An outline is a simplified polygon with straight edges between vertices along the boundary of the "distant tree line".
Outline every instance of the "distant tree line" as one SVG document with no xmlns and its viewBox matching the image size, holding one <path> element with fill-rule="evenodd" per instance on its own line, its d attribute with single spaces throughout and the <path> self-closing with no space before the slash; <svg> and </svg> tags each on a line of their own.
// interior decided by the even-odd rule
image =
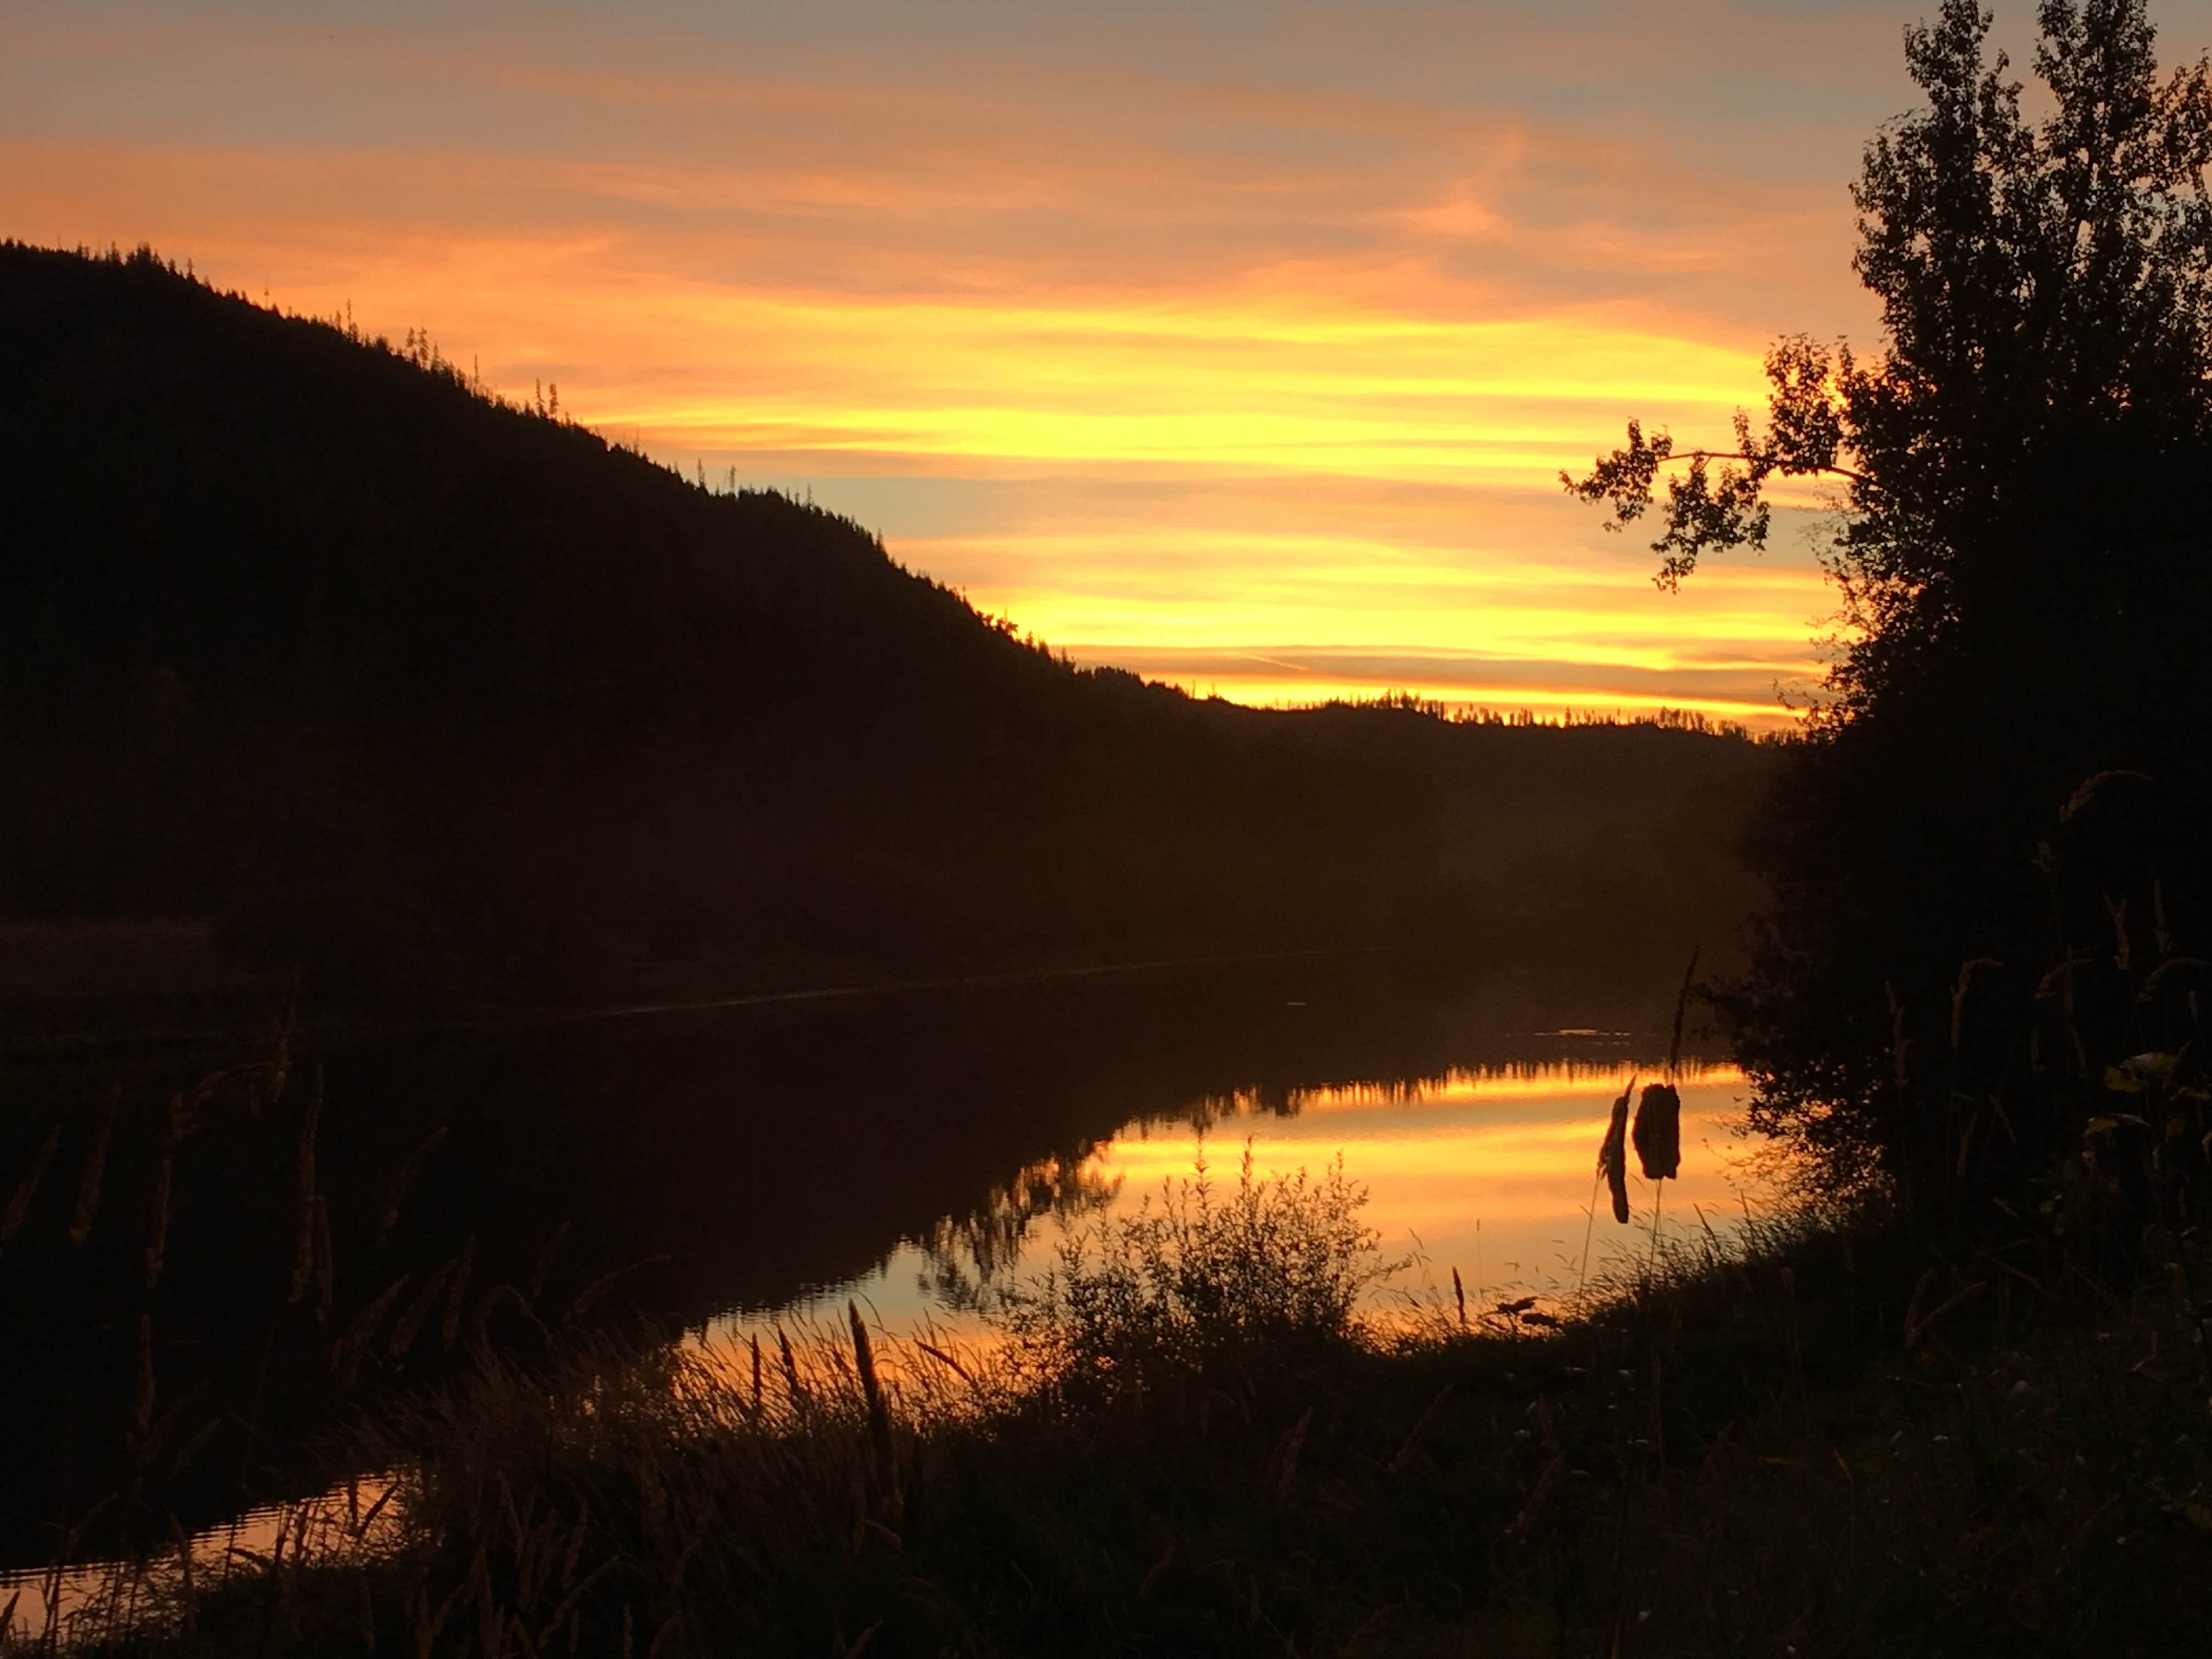
<svg viewBox="0 0 2212 1659">
<path fill-rule="evenodd" d="M 1481 799 L 1577 800 L 1575 846 L 1609 815 L 1600 792 L 1640 789 L 1674 803 L 1707 772 L 1762 767 L 1751 745 L 1688 729 L 1621 728 L 1601 781 L 1559 747 L 1587 734 L 1548 731 L 1474 766 L 1480 736 L 1402 708 L 1274 714 L 1200 702 L 1111 669 L 1084 671 L 895 562 L 859 525 L 769 491 L 713 492 L 568 420 L 553 389 L 503 404 L 414 330 L 398 345 L 221 295 L 147 252 L 103 257 L 0 247 L 0 733 L 14 803 L 0 825 L 0 907 L 21 914 L 213 914 L 238 952 L 307 964 L 324 985 L 574 988 L 619 963 L 708 961 L 791 978 L 830 971 L 1437 938 L 1486 905 L 1476 876 L 1535 844 L 1515 829 L 1470 843 Z M 1640 829 L 1614 864 L 1655 863 Z"/>
</svg>

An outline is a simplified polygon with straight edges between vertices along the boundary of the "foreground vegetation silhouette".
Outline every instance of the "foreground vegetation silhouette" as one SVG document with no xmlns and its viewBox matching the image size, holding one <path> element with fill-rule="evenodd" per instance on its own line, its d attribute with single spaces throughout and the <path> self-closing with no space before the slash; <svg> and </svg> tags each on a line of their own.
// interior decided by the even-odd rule
<svg viewBox="0 0 2212 1659">
<path fill-rule="evenodd" d="M 1345 1177 L 1167 1194 L 1158 1209 L 1100 1231 L 1004 1315 L 994 1347 L 901 1344 L 865 1321 L 708 1353 L 674 1334 L 590 1328 L 510 1286 L 539 1338 L 465 1341 L 441 1387 L 378 1404 L 329 1444 L 332 1477 L 383 1476 L 219 1585 L 148 1552 L 87 1638 L 112 1653 L 962 1653 L 2170 1654 L 2201 1649 L 2212 1573 L 2212 1481 L 2203 1429 L 2212 1301 L 2212 1074 L 2202 1007 L 2208 813 L 2203 537 L 2186 486 L 2203 471 L 2212 387 L 2212 103 L 2201 68 L 2160 80 L 2141 3 L 2047 0 L 2038 66 L 2056 112 L 2031 125 L 1971 3 L 1908 35 L 1908 63 L 1930 103 L 1874 143 L 1861 185 L 1862 271 L 1885 302 L 1885 352 L 1866 363 L 1796 342 L 1778 349 L 1769 426 L 1741 422 L 1729 459 L 1640 433 L 1571 488 L 1631 520 L 1659 507 L 1663 580 L 1684 580 L 1704 551 L 1763 539 L 1773 477 L 1831 472 L 1847 485 L 1831 559 L 1859 631 L 1769 808 L 1759 852 L 1778 903 L 1748 978 L 1717 994 L 1759 1086 L 1753 1117 L 1798 1154 L 1799 1208 L 1748 1224 L 1736 1245 L 1700 1231 L 1570 1308 L 1419 1295 L 1396 1320 L 1366 1316 L 1355 1293 L 1382 1267 Z M 395 1294 L 348 1322 L 367 1345 L 420 1340 L 426 1322 Z"/>
<path fill-rule="evenodd" d="M 2204 834 L 2212 817 L 2212 690 L 2202 644 L 2212 623 L 2212 559 L 2197 486 L 2212 459 L 2212 85 L 2203 61 L 2161 76 L 2145 7 L 2130 0 L 2045 0 L 2035 62 L 2051 112 L 2032 120 L 1977 4 L 1948 0 L 1935 22 L 1907 31 L 1906 64 L 1929 102 L 1872 141 L 1855 191 L 1860 234 L 1855 269 L 1881 303 L 1882 349 L 1869 358 L 1798 337 L 1778 343 L 1767 361 L 1773 391 L 1764 426 L 1740 412 L 1724 452 L 1689 448 L 1638 428 L 1569 491 L 1610 507 L 1616 529 L 1657 510 L 1662 586 L 1686 580 L 1705 553 L 1765 543 L 1775 480 L 1821 478 L 1838 486 L 1822 557 L 1843 600 L 1844 645 L 1802 746 L 1747 846 L 1777 895 L 1753 973 L 1723 998 L 1741 1059 L 1760 1076 L 1759 1124 L 1802 1140 L 1838 1183 L 1886 1180 L 1910 1203 L 1941 1208 L 1967 1170 L 1990 1160 L 2041 1172 L 2067 1127 L 2039 1121 L 2006 1091 L 2036 1067 L 1971 1079 L 1949 1064 L 1962 1028 L 2018 1034 L 2057 994 L 2045 973 L 2105 976 L 2116 996 L 2131 963 L 2163 966 L 2164 994 L 2195 994 L 2194 957 L 2212 924 Z M 1998 1143 L 1961 1151 L 1960 1125 L 2002 1113 Z"/>
<path fill-rule="evenodd" d="M 71 1630 L 83 1651 L 110 1653 L 1358 1653 L 2166 1654 L 2191 1650 L 2204 1615 L 2212 1527 L 2202 1486 L 2199 1314 L 2185 1281 L 2212 1267 L 2197 1241 L 2172 1256 L 2173 1279 L 2119 1293 L 2090 1254 L 2065 1249 L 1934 1264 L 1899 1229 L 1770 1220 L 1733 1244 L 1677 1245 L 1595 1293 L 1569 1325 L 1518 1300 L 1485 1309 L 1430 1294 L 1382 1322 L 1358 1314 L 1352 1292 L 1383 1267 L 1343 1181 L 1257 1182 L 1248 1171 L 1207 1201 L 1186 1180 L 1158 1206 L 1097 1232 L 983 1345 L 896 1336 L 860 1316 L 706 1346 L 585 1329 L 543 1309 L 551 1340 L 530 1358 L 480 1342 L 441 1387 L 385 1404 L 331 1443 L 332 1492 L 284 1509 L 247 1555 L 160 1550 L 107 1580 Z"/>
</svg>

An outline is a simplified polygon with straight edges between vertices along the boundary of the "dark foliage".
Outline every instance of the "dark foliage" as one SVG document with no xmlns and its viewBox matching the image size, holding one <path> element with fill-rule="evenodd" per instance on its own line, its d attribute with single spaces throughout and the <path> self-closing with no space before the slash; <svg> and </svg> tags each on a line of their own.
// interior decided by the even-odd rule
<svg viewBox="0 0 2212 1659">
<path fill-rule="evenodd" d="M 1662 584 L 1680 580 L 1707 550 L 1764 544 L 1768 480 L 1793 474 L 1839 480 L 1838 526 L 1825 552 L 1850 636 L 1754 845 L 1778 892 L 1776 921 L 1753 978 L 1730 1000 L 1746 1060 L 1768 1079 L 1761 1109 L 1771 1127 L 1808 1136 L 1844 1164 L 1872 1155 L 1929 1197 L 1943 1190 L 1942 1138 L 1881 1103 L 1898 1042 L 1940 1046 L 1961 963 L 1988 958 L 2015 974 L 2108 928 L 2106 900 L 2145 925 L 2157 880 L 2166 926 L 2180 939 L 2203 938 L 2203 827 L 2212 796 L 2212 696 L 2201 645 L 2212 618 L 2212 558 L 2199 497 L 2212 458 L 2212 211 L 2203 175 L 2212 152 L 2212 95 L 2203 64 L 2160 77 L 2142 0 L 2043 4 L 2036 66 L 2054 106 L 2038 124 L 1984 41 L 1990 19 L 1969 0 L 1948 0 L 1936 22 L 1907 31 L 1907 65 L 1929 102 L 1871 143 L 1857 187 L 1860 276 L 1882 301 L 1884 350 L 1870 361 L 1798 338 L 1777 345 L 1766 430 L 1740 415 L 1732 453 L 1682 452 L 1640 431 L 1570 489 L 1631 521 L 1651 507 L 1662 468 L 1686 462 L 1663 502 Z M 2123 862 L 2091 849 L 2087 827 L 2057 813 L 2086 776 L 2121 770 L 2143 775 Z"/>
<path fill-rule="evenodd" d="M 801 1348 L 791 1370 L 671 1349 L 636 1359 L 605 1342 L 572 1339 L 562 1364 L 526 1371 L 478 1351 L 450 1388 L 369 1419 L 337 1455 L 412 1473 L 376 1547 L 359 1551 L 343 1498 L 315 1545 L 189 1589 L 160 1555 L 93 1653 L 147 1655 L 560 1652 L 980 1654 L 1442 1654 L 2160 1655 L 2200 1648 L 2212 1547 L 2197 1360 L 2204 1251 L 2187 1240 L 2154 1283 L 2116 1297 L 2065 1247 L 1935 1261 L 1900 1228 L 1869 1235 L 1771 1227 L 1740 1251 L 1661 1264 L 1565 1328 L 1516 1321 L 1512 1304 L 1391 1342 L 1276 1340 L 1218 1347 L 1204 1373 L 1162 1371 L 1102 1410 L 1090 1391 L 1000 1392 L 984 1355 L 908 1352 L 883 1435 L 860 1397 L 871 1363 L 858 1345 Z"/>
</svg>

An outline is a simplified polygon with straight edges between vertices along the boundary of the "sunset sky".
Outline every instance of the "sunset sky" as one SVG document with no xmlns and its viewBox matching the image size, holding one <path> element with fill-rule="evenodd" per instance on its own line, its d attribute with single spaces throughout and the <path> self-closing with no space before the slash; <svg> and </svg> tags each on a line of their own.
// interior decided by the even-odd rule
<svg viewBox="0 0 2212 1659">
<path fill-rule="evenodd" d="M 1795 519 L 1765 558 L 1717 563 L 1678 597 L 1656 592 L 1641 539 L 1608 536 L 1555 484 L 1636 414 L 1690 439 L 1724 437 L 1728 411 L 1759 396 L 1759 353 L 1778 331 L 1875 339 L 1872 308 L 1850 276 L 1849 182 L 1873 127 L 1911 105 L 1899 33 L 1926 3 L 1610 3 L 1111 5 L 667 0 L 586 4 L 0 3 L 0 234 L 41 244 L 152 244 L 222 286 L 396 337 L 416 325 L 508 393 L 557 382 L 564 410 L 692 473 L 797 490 L 880 532 L 893 555 L 1085 659 L 1263 702 L 1401 687 L 1459 703 L 1634 710 L 1667 702 L 1771 722 L 1777 687 L 1808 680 L 1832 609 Z M 2154 7 L 2169 62 L 2212 42 L 2212 0 Z M 2006 3 L 1997 31 L 2024 62 L 2033 6 Z"/>
</svg>

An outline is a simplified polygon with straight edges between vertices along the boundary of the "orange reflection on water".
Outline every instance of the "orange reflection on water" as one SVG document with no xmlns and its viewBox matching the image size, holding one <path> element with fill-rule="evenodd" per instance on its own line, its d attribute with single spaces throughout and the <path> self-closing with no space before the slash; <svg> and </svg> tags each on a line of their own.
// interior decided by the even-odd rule
<svg viewBox="0 0 2212 1659">
<path fill-rule="evenodd" d="M 175 1632 L 194 1598 L 215 1592 L 233 1578 L 259 1578 L 274 1588 L 277 1565 L 378 1558 L 398 1548 L 404 1539 L 396 1481 L 387 1474 L 361 1475 L 307 1498 L 255 1509 L 179 1540 L 178 1547 L 137 1559 L 96 1560 L 50 1568 L 0 1571 L 0 1652 L 63 1651 L 105 1641 Z"/>
<path fill-rule="evenodd" d="M 1662 1183 L 1643 1181 L 1631 1156 L 1632 1224 L 1615 1224 L 1595 1183 L 1595 1160 L 1612 1102 L 1629 1079 L 1627 1069 L 1559 1066 L 1459 1072 L 1402 1092 L 1352 1085 L 1293 1097 L 1294 1114 L 1279 1117 L 1233 1110 L 1203 1132 L 1189 1125 L 1137 1127 L 1098 1152 L 1097 1173 L 1122 1179 L 1118 1210 L 1133 1206 L 1166 1182 L 1188 1177 L 1202 1150 L 1216 1181 L 1233 1180 L 1240 1146 L 1249 1138 L 1257 1175 L 1318 1171 L 1340 1154 L 1346 1176 L 1369 1191 L 1364 1216 L 1389 1256 L 1417 1251 L 1436 1280 L 1446 1283 L 1456 1267 L 1472 1295 L 1479 1291 L 1557 1294 L 1648 1253 L 1655 1200 L 1665 1238 L 1709 1220 L 1717 1230 L 1743 1212 L 1747 1178 L 1732 1128 L 1740 1119 L 1744 1078 L 1734 1066 L 1695 1069 L 1681 1083 L 1683 1162 L 1680 1179 Z"/>
<path fill-rule="evenodd" d="M 1632 1075 L 1628 1066 L 1547 1063 L 1455 1071 L 1440 1079 L 1394 1085 L 1358 1084 L 1292 1092 L 1280 1111 L 1244 1094 L 1196 1103 L 1182 1119 L 1134 1121 L 1049 1185 L 1073 1201 L 1011 1213 L 1006 1194 L 1036 1190 L 1026 1170 L 976 1218 L 948 1218 L 933 1239 L 902 1243 L 872 1274 L 797 1303 L 782 1318 L 840 1320 L 849 1296 L 889 1334 L 930 1330 L 988 1342 L 988 1328 L 966 1309 L 947 1309 L 936 1296 L 950 1267 L 969 1285 L 1021 1281 L 1050 1269 L 1066 1240 L 1158 1200 L 1164 1186 L 1191 1181 L 1201 1156 L 1216 1187 L 1234 1183 L 1247 1145 L 1259 1178 L 1322 1170 L 1340 1156 L 1346 1176 L 1369 1195 L 1362 1213 L 1386 1258 L 1419 1258 L 1383 1294 L 1449 1291 L 1456 1268 L 1472 1300 L 1486 1304 L 1509 1294 L 1559 1297 L 1648 1258 L 1656 1205 L 1662 1241 L 1678 1241 L 1708 1226 L 1724 1237 L 1759 1197 L 1735 1134 L 1745 1081 L 1735 1067 L 1691 1067 L 1681 1080 L 1683 1161 L 1679 1180 L 1646 1182 L 1630 1158 L 1631 1224 L 1617 1224 L 1594 1177 L 1611 1103 Z M 732 1319 L 720 1327 L 726 1337 L 769 1329 L 774 1316 Z M 973 1250 L 977 1239 L 992 1240 L 986 1263 Z"/>
</svg>

